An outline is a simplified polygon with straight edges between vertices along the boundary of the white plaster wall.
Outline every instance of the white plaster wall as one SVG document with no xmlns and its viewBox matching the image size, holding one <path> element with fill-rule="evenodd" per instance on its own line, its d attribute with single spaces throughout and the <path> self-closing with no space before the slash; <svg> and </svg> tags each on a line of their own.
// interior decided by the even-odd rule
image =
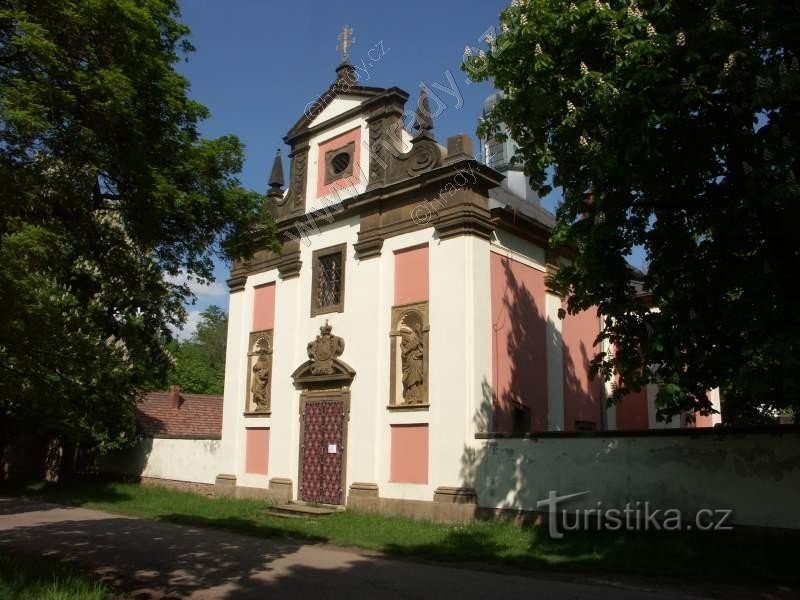
<svg viewBox="0 0 800 600">
<path fill-rule="evenodd" d="M 222 444 L 220 440 L 203 440 L 148 438 L 131 450 L 103 458 L 101 462 L 101 470 L 140 476 L 198 483 L 206 483 L 213 484 L 217 475 L 224 467 Z"/>
<path fill-rule="evenodd" d="M 320 105 L 316 104 L 310 107 L 313 110 L 319 110 L 318 114 L 312 121 L 310 126 L 315 127 L 361 104 L 363 100 L 355 96 L 339 95 L 320 110 Z"/>
<path fill-rule="evenodd" d="M 546 252 L 545 248 L 522 239 L 515 235 L 498 229 L 496 230 L 491 242 L 492 249 L 496 252 L 502 255 L 546 273 Z"/>
<path fill-rule="evenodd" d="M 221 450 L 218 473 L 233 474 L 237 472 L 236 463 L 239 451 L 239 426 L 240 416 L 244 409 L 244 404 L 246 381 L 248 336 L 252 321 L 252 291 L 249 300 L 251 302 L 249 312 L 246 306 L 247 294 L 243 291 L 229 294 L 228 323 L 224 387 Z"/>
<path fill-rule="evenodd" d="M 594 508 L 602 501 L 602 507 L 624 509 L 626 502 L 649 502 L 652 508 L 681 510 L 684 515 L 692 515 L 701 509 L 733 509 L 733 522 L 743 525 L 800 528 L 800 435 L 795 433 L 777 434 L 676 434 L 672 435 L 578 437 L 492 440 L 483 441 L 480 453 L 475 457 L 476 487 L 479 505 L 484 507 L 535 510 L 537 501 L 547 498 L 551 490 L 561 495 L 590 491 L 587 495 L 569 502 L 562 507 L 568 510 Z"/>
<path fill-rule="evenodd" d="M 464 464 L 473 454 L 474 436 L 484 411 L 478 412 L 485 404 L 483 383 L 491 384 L 491 343 L 475 344 L 476 340 L 489 340 L 491 328 L 489 281 L 489 245 L 487 241 L 471 236 L 461 236 L 432 243 L 430 254 L 430 369 L 429 378 L 430 416 L 429 466 L 430 488 L 425 499 L 431 499 L 434 488 L 441 486 L 459 486 L 469 482 L 471 474 Z"/>
</svg>

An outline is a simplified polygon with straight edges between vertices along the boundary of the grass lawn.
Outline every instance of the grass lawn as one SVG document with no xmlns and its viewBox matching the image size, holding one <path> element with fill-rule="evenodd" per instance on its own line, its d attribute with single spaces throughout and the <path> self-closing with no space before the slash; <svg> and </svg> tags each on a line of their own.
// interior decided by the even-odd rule
<svg viewBox="0 0 800 600">
<path fill-rule="evenodd" d="M 377 550 L 392 554 L 442 561 L 476 562 L 547 571 L 605 572 L 735 583 L 781 582 L 796 583 L 800 581 L 797 559 L 800 536 L 796 533 L 741 530 L 714 532 L 566 532 L 563 539 L 551 540 L 546 528 L 495 522 L 476 522 L 466 525 L 447 525 L 401 518 L 346 512 L 321 518 L 287 519 L 266 515 L 264 501 L 207 497 L 163 488 L 121 483 L 81 483 L 69 486 L 28 488 L 25 493 L 56 503 L 100 509 L 121 514 L 158 519 L 177 523 L 218 527 L 258 536 L 285 537 Z"/>
<path fill-rule="evenodd" d="M 94 581 L 68 565 L 2 554 L 0 558 L 0 599 L 31 600 L 103 600 L 112 598 L 110 591 L 104 586 Z"/>
</svg>

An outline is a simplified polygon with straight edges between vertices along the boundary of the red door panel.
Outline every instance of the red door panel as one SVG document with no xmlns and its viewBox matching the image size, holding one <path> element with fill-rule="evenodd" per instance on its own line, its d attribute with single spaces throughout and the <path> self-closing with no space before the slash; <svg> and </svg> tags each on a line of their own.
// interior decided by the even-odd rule
<svg viewBox="0 0 800 600">
<path fill-rule="evenodd" d="M 343 444 L 343 400 L 316 400 L 306 402 L 303 414 L 303 435 L 301 456 L 302 466 L 300 497 L 303 501 L 338 505 L 342 503 L 342 472 L 344 451 Z"/>
</svg>

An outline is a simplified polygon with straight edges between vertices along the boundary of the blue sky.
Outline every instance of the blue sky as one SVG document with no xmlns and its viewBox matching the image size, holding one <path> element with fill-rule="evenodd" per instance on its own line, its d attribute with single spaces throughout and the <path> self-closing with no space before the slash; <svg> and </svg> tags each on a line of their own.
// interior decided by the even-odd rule
<svg viewBox="0 0 800 600">
<path fill-rule="evenodd" d="M 182 18 L 192 31 L 191 40 L 197 50 L 177 68 L 190 79 L 192 96 L 210 109 L 211 117 L 201 126 L 203 135 L 210 137 L 233 133 L 245 143 L 246 162 L 240 179 L 246 187 L 265 192 L 268 174 L 277 146 L 287 153 L 281 139 L 310 103 L 335 79 L 335 68 L 341 60 L 335 46 L 343 24 L 353 27 L 356 42 L 351 51 L 351 61 L 359 68 L 361 85 L 385 87 L 397 86 L 409 92 L 414 100 L 421 80 L 430 86 L 436 81 L 449 88 L 447 71 L 454 78 L 464 105 L 458 108 L 455 96 L 439 94 L 448 106 L 436 120 L 436 133 L 440 139 L 463 131 L 473 136 L 484 98 L 493 91 L 489 83 L 469 84 L 459 67 L 465 46 L 484 47 L 480 39 L 489 28 L 497 25 L 497 15 L 508 2 L 497 0 L 473 2 L 407 0 L 402 3 L 382 1 L 296 0 L 289 2 L 269 2 L 262 0 L 190 0 L 182 2 Z M 195 288 L 198 298 L 183 334 L 184 338 L 194 329 L 200 311 L 212 303 L 227 309 L 227 265 L 220 263 L 216 270 L 217 283 L 208 289 Z M 371 65 L 366 53 L 373 49 L 369 56 L 380 58 Z"/>
</svg>

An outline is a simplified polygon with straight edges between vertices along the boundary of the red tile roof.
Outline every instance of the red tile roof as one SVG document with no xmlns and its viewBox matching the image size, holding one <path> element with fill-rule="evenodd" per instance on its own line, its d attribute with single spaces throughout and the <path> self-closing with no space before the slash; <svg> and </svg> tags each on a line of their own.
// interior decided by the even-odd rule
<svg viewBox="0 0 800 600">
<path fill-rule="evenodd" d="M 223 396 L 217 396 L 181 393 L 179 407 L 173 408 L 169 392 L 149 392 L 137 407 L 138 419 L 145 436 L 157 438 L 212 439 L 221 439 L 223 404 Z"/>
</svg>

